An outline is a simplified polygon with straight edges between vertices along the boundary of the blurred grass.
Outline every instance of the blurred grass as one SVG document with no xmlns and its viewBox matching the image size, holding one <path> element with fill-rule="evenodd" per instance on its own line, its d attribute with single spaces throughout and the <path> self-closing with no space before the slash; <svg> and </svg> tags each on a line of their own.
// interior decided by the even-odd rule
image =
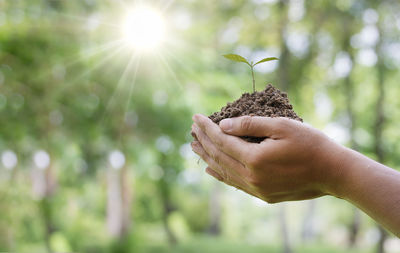
<svg viewBox="0 0 400 253">
<path fill-rule="evenodd" d="M 305 1 L 142 1 L 163 9 L 169 25 L 168 40 L 159 52 L 138 57 L 131 49 L 123 46 L 106 47 L 120 38 L 118 27 L 126 8 L 117 1 L 93 0 L 80 1 L 54 0 L 0 1 L 0 252 L 80 252 L 91 253 L 186 252 L 282 252 L 282 238 L 291 238 L 293 253 L 373 252 L 379 237 L 375 222 L 363 213 L 359 219 L 350 203 L 331 197 L 326 197 L 310 202 L 305 201 L 288 203 L 282 220 L 278 219 L 283 209 L 278 205 L 269 205 L 228 187 L 223 187 L 203 172 L 206 165 L 198 162 L 190 147 L 191 114 L 196 113 L 210 114 L 251 89 L 251 74 L 245 66 L 233 64 L 220 55 L 227 53 L 240 53 L 252 60 L 267 56 L 278 56 L 281 63 L 256 71 L 257 88 L 261 89 L 267 82 L 286 89 L 297 113 L 308 123 L 322 130 L 342 143 L 352 145 L 353 139 L 360 152 L 372 158 L 377 158 L 375 143 L 383 141 L 386 164 L 394 168 L 400 168 L 400 134 L 398 130 L 400 85 L 400 64 L 399 21 L 400 1 Z M 387 115 L 384 128 L 374 127 L 378 103 L 377 73 L 383 70 L 386 98 L 383 110 Z M 377 34 L 381 37 L 383 48 L 377 45 L 356 45 L 354 38 L 372 37 Z M 110 157 L 117 151 L 123 157 L 124 169 L 113 167 Z M 400 244 L 386 242 L 386 253 L 400 253 Z M 39 166 L 35 158 L 40 153 L 48 155 L 47 167 Z M 307 227 L 313 235 L 305 245 L 299 238 Z M 351 235 L 358 239 L 354 249 L 348 249 L 345 242 Z M 177 238 L 178 246 L 168 246 L 168 231 Z M 217 238 L 211 238 L 207 231 L 217 226 L 221 229 Z M 371 65 L 362 60 L 366 54 L 378 61 Z M 352 225 L 361 222 L 359 233 L 352 235 Z M 288 235 L 284 236 L 279 232 L 282 224 L 287 224 Z M 346 86 L 351 85 L 355 95 L 349 97 Z M 290 17 L 294 9 L 298 18 Z M 119 229 L 110 229 L 110 223 Z"/>
<path fill-rule="evenodd" d="M 274 245 L 252 244 L 237 241 L 237 242 L 220 238 L 216 238 L 200 236 L 182 243 L 174 247 L 169 247 L 161 245 L 151 245 L 145 247 L 141 252 L 146 253 L 201 253 L 205 252 L 210 253 L 244 253 L 242 252 L 251 253 L 282 253 L 283 251 L 279 245 Z M 373 250 L 357 249 L 347 249 L 349 248 L 335 246 L 335 247 L 324 244 L 313 243 L 312 245 L 306 245 L 297 247 L 292 251 L 295 253 L 342 253 L 344 252 L 349 253 L 366 253 L 373 252 Z"/>
</svg>

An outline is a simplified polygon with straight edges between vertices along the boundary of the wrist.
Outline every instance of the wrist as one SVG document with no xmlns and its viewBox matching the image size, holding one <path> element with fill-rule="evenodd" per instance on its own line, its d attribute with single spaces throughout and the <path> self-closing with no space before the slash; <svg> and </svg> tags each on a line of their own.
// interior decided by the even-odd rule
<svg viewBox="0 0 400 253">
<path fill-rule="evenodd" d="M 354 174 L 360 173 L 355 169 L 360 168 L 359 164 L 362 163 L 365 158 L 357 152 L 338 144 L 332 141 L 328 145 L 330 149 L 322 151 L 328 155 L 324 159 L 322 171 L 323 171 L 323 177 L 322 183 L 323 185 L 323 193 L 347 200 L 347 194 L 355 182 L 353 182 L 352 178 L 358 178 Z"/>
</svg>

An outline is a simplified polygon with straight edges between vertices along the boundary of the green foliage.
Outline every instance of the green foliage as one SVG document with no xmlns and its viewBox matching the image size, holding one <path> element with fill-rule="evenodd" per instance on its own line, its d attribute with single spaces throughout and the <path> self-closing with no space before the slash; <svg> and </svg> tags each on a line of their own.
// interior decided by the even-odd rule
<svg viewBox="0 0 400 253">
<path fill-rule="evenodd" d="M 282 252 L 279 205 L 267 205 L 229 187 L 215 188 L 216 183 L 204 173 L 204 165 L 190 151 L 191 114 L 196 113 L 210 114 L 242 94 L 248 79 L 247 69 L 221 61 L 219 52 L 253 52 L 253 56 L 262 60 L 253 63 L 238 55 L 225 55 L 227 59 L 247 64 L 252 69 L 254 91 L 255 80 L 270 80 L 276 86 L 287 92 L 296 112 L 315 127 L 338 134 L 337 140 L 346 145 L 356 145 L 359 151 L 371 157 L 376 158 L 377 132 L 375 126 L 378 79 L 385 85 L 384 124 L 381 137 L 385 162 L 395 168 L 400 168 L 400 134 L 398 130 L 400 85 L 399 57 L 386 51 L 398 48 L 399 31 L 393 13 L 400 13 L 400 3 L 396 1 L 277 1 L 173 1 L 167 6 L 156 6 L 163 10 L 169 25 L 167 42 L 155 51 L 141 56 L 126 45 L 120 45 L 119 20 L 128 7 L 114 1 L 76 1 L 33 0 L 29 1 L 0 1 L 0 252 L 49 252 L 61 251 L 99 253 L 126 252 Z M 369 237 L 376 234 L 375 224 L 363 214 L 358 243 L 353 251 L 340 246 L 353 220 L 353 207 L 344 201 L 325 197 L 316 201 L 314 213 L 310 211 L 309 202 L 287 203 L 287 228 L 294 252 L 370 252 L 374 247 Z M 108 226 L 110 198 L 124 200 L 129 226 L 122 236 L 112 235 Z M 274 57 L 260 58 L 273 52 L 279 55 L 279 65 L 274 73 L 253 71 L 255 65 L 278 59 Z M 110 167 L 109 154 L 118 149 L 125 157 L 124 173 Z M 46 151 L 50 159 L 50 166 L 43 171 L 37 168 L 33 157 L 39 149 Z M 304 246 L 301 237 L 309 212 L 314 226 L 313 235 Z M 377 44 L 365 45 L 359 41 L 371 28 L 380 30 Z M 14 151 L 18 161 L 14 168 L 6 168 L 3 156 L 7 150 Z M 119 194 L 110 194 L 110 172 L 118 172 Z M 216 222 L 221 229 L 211 236 L 212 227 Z M 170 243 L 173 236 L 178 240 L 175 246 Z M 162 1 L 145 1 L 152 5 Z M 48 192 L 38 194 L 44 186 Z"/>
<path fill-rule="evenodd" d="M 243 62 L 249 65 L 250 66 L 252 66 L 245 58 L 239 55 L 235 54 L 227 54 L 222 56 L 224 56 L 224 57 L 233 61 L 239 62 Z"/>
<path fill-rule="evenodd" d="M 227 55 L 222 55 L 226 58 L 233 61 L 246 63 L 251 69 L 253 84 L 253 92 L 255 92 L 255 85 L 254 70 L 253 70 L 256 65 L 261 63 L 270 61 L 274 60 L 278 60 L 279 59 L 275 57 L 271 57 L 265 58 L 255 63 L 252 62 L 250 63 L 243 57 L 239 55 L 235 54 L 225 54 Z"/>
<path fill-rule="evenodd" d="M 199 253 L 203 252 L 216 253 L 239 253 L 243 252 L 254 253 L 262 253 L 266 252 L 271 253 L 279 253 L 283 251 L 279 246 L 275 244 L 271 245 L 259 244 L 253 244 L 242 242 L 235 242 L 229 241 L 213 238 L 203 236 L 187 242 L 183 243 L 177 247 L 171 248 L 155 245 L 147 248 L 143 253 Z M 372 250 L 368 251 L 364 251 L 355 249 L 347 249 L 349 248 L 337 249 L 329 247 L 322 244 L 317 244 L 312 246 L 304 246 L 296 248 L 296 252 L 301 253 L 318 253 L 322 252 L 331 253 L 340 253 L 344 252 L 353 253 L 372 253 Z"/>
<path fill-rule="evenodd" d="M 267 57 L 269 58 L 265 58 L 257 62 L 252 66 L 254 66 L 260 63 L 266 62 L 274 60 L 278 60 L 278 58 L 274 57 Z"/>
</svg>

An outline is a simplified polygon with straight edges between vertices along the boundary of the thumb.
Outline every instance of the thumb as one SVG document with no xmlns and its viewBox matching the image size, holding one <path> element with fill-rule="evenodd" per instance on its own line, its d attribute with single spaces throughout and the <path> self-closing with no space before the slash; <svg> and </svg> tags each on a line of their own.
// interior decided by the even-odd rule
<svg viewBox="0 0 400 253">
<path fill-rule="evenodd" d="M 279 129 L 278 122 L 279 118 L 264 117 L 254 116 L 242 116 L 244 117 L 231 118 L 223 119 L 219 124 L 220 128 L 226 133 L 231 135 L 240 136 L 267 137 L 269 137 Z"/>
</svg>

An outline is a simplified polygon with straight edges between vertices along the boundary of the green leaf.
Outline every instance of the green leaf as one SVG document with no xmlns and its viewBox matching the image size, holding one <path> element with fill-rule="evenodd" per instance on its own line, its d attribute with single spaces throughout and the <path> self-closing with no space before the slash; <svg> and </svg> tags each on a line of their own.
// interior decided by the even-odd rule
<svg viewBox="0 0 400 253">
<path fill-rule="evenodd" d="M 278 60 L 278 58 L 274 57 L 267 57 L 269 58 L 265 58 L 259 61 L 252 66 L 254 66 L 260 63 L 266 62 L 274 60 Z"/>
<path fill-rule="evenodd" d="M 233 61 L 239 62 L 243 62 L 249 65 L 250 66 L 251 66 L 249 62 L 243 57 L 239 55 L 235 54 L 227 54 L 222 56 L 224 56 L 224 57 Z"/>
</svg>

